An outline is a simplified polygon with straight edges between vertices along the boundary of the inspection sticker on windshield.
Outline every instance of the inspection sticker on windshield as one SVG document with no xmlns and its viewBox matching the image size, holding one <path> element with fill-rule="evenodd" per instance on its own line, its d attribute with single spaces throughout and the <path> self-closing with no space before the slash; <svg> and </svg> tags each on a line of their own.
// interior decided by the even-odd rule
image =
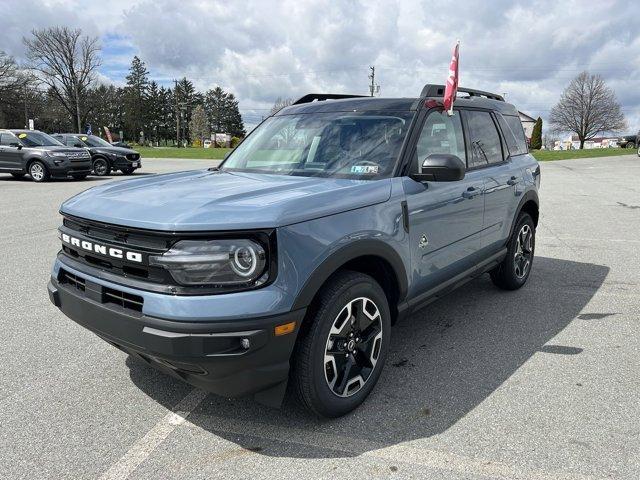
<svg viewBox="0 0 640 480">
<path fill-rule="evenodd" d="M 377 174 L 379 169 L 380 168 L 376 165 L 355 165 L 351 167 L 351 173 L 358 174 Z"/>
<path fill-rule="evenodd" d="M 18 138 L 22 139 L 27 137 L 27 134 L 26 133 L 22 133 L 18 135 Z"/>
</svg>

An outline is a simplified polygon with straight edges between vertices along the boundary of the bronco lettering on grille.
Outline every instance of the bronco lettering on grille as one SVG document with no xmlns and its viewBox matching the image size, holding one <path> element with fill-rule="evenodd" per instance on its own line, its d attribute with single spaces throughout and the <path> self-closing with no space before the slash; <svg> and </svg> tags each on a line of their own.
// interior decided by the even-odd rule
<svg viewBox="0 0 640 480">
<path fill-rule="evenodd" d="M 138 263 L 142 263 L 143 259 L 141 253 L 108 246 L 77 238 L 69 235 L 65 233 L 61 233 L 61 238 L 62 242 L 74 247 L 76 247 L 86 251 L 94 252 L 102 255 Z"/>
</svg>

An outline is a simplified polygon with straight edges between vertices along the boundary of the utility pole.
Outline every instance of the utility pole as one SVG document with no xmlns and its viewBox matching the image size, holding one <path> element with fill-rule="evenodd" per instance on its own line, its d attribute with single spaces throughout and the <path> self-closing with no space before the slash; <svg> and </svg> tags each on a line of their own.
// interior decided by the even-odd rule
<svg viewBox="0 0 640 480">
<path fill-rule="evenodd" d="M 24 104 L 25 124 L 25 128 L 28 129 L 29 127 L 28 113 L 27 98 L 27 83 L 25 82 L 23 86 L 24 88 Z"/>
<path fill-rule="evenodd" d="M 175 108 L 176 124 L 176 138 L 177 146 L 180 147 L 180 113 L 178 99 L 178 80 L 174 79 L 175 86 L 174 91 Z"/>
<path fill-rule="evenodd" d="M 371 81 L 369 88 L 370 92 L 370 96 L 373 97 L 375 93 L 379 93 L 380 89 L 380 85 L 376 84 L 375 81 L 375 66 L 370 66 L 369 68 L 371 73 L 367 76 Z"/>
</svg>

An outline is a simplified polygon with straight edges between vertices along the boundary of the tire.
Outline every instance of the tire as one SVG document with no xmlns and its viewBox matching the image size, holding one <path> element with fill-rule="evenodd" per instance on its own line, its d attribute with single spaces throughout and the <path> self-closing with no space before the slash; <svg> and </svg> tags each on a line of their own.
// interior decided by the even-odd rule
<svg viewBox="0 0 640 480">
<path fill-rule="evenodd" d="M 14 178 L 19 179 L 23 178 L 26 174 L 24 173 L 11 173 L 11 174 Z"/>
<path fill-rule="evenodd" d="M 626 148 L 635 149 L 635 144 L 633 142 L 629 142 L 626 144 Z"/>
<path fill-rule="evenodd" d="M 28 171 L 33 181 L 38 183 L 47 181 L 50 177 L 50 174 L 46 166 L 41 161 L 37 160 L 29 164 Z"/>
<path fill-rule="evenodd" d="M 78 181 L 83 180 L 87 178 L 88 174 L 72 174 L 73 179 Z"/>
<path fill-rule="evenodd" d="M 527 213 L 521 212 L 517 218 L 516 225 L 510 238 L 507 244 L 507 254 L 503 262 L 490 272 L 491 279 L 495 285 L 502 289 L 509 290 L 515 290 L 521 288 L 526 282 L 529 276 L 533 262 L 535 247 L 535 226 L 532 217 Z"/>
<path fill-rule="evenodd" d="M 93 171 L 96 176 L 108 176 L 111 172 L 111 167 L 108 161 L 101 157 L 97 157 L 93 162 Z"/>
<path fill-rule="evenodd" d="M 136 168 L 126 167 L 124 168 L 121 169 L 121 170 L 124 175 L 130 175 L 134 173 L 135 169 Z"/>
<path fill-rule="evenodd" d="M 637 151 L 637 154 L 640 158 L 640 145 Z"/>
<path fill-rule="evenodd" d="M 302 405 L 317 416 L 332 418 L 344 415 L 359 406 L 373 389 L 383 369 L 390 343 L 391 325 L 390 313 L 387 298 L 379 284 L 370 276 L 350 271 L 343 271 L 333 275 L 319 293 L 300 333 L 292 359 L 291 386 Z"/>
</svg>

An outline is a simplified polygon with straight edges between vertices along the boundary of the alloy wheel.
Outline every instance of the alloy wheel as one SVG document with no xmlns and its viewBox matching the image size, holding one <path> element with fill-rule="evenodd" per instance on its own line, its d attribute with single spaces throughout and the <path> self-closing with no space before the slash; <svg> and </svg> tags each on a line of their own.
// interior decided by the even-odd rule
<svg viewBox="0 0 640 480">
<path fill-rule="evenodd" d="M 35 163 L 33 164 L 32 164 L 29 170 L 30 175 L 34 181 L 40 181 L 44 179 L 45 173 L 44 168 L 39 163 Z"/>
<path fill-rule="evenodd" d="M 381 312 L 377 306 L 370 298 L 360 297 L 349 302 L 339 313 L 333 323 L 327 339 L 324 357 L 324 367 L 325 379 L 332 393 L 340 397 L 350 397 L 360 390 L 369 379 L 377 364 L 382 344 L 383 333 Z"/>
<path fill-rule="evenodd" d="M 95 174 L 99 176 L 103 176 L 107 174 L 108 165 L 107 164 L 104 160 L 96 160 L 93 166 Z"/>
<path fill-rule="evenodd" d="M 528 272 L 531 264 L 533 253 L 533 233 L 531 228 L 528 224 L 524 224 L 520 230 L 517 237 L 516 250 L 514 257 L 514 261 L 515 273 L 518 278 L 524 278 Z"/>
</svg>

